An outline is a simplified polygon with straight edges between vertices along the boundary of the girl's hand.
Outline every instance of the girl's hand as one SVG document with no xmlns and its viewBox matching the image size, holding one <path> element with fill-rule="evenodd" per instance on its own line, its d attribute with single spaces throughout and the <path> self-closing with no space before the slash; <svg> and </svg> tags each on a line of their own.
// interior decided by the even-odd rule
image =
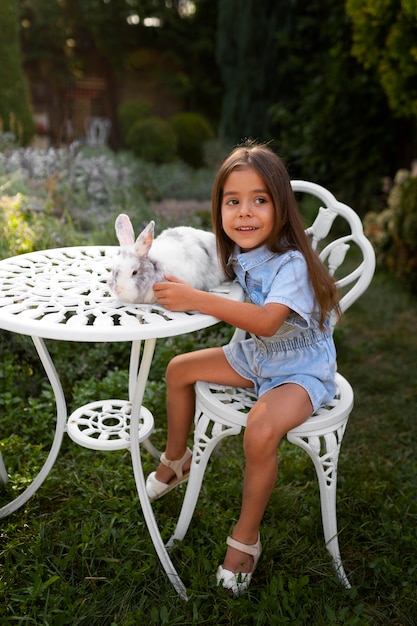
<svg viewBox="0 0 417 626">
<path fill-rule="evenodd" d="M 165 275 L 166 282 L 159 282 L 154 284 L 154 291 L 158 304 L 171 311 L 183 311 L 198 310 L 198 304 L 200 291 L 194 288 L 189 284 L 173 276 Z"/>
<path fill-rule="evenodd" d="M 268 303 L 262 306 L 247 302 L 236 302 L 223 297 L 217 294 L 199 290 L 187 283 L 173 276 L 164 275 L 166 282 L 159 282 L 154 285 L 154 292 L 159 304 L 169 310 L 174 311 L 198 311 L 204 314 L 211 315 L 227 323 L 252 333 L 264 336 L 272 336 L 284 322 L 290 313 L 289 307 L 279 303 Z"/>
</svg>

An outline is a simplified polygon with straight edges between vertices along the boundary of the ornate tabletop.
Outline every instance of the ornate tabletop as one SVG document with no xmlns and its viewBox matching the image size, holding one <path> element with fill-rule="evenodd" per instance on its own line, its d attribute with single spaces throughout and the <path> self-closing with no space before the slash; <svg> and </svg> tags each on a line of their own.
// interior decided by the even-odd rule
<svg viewBox="0 0 417 626">
<path fill-rule="evenodd" d="M 195 312 L 170 312 L 156 304 L 151 305 L 123 303 L 110 293 L 107 283 L 113 262 L 120 249 L 116 246 L 85 246 L 52 249 L 24 254 L 0 261 L 0 328 L 23 334 L 50 339 L 81 341 L 129 341 L 140 339 L 167 337 L 203 328 L 215 324 L 216 318 Z M 238 301 L 240 288 L 237 284 L 225 283 L 215 292 Z"/>
</svg>

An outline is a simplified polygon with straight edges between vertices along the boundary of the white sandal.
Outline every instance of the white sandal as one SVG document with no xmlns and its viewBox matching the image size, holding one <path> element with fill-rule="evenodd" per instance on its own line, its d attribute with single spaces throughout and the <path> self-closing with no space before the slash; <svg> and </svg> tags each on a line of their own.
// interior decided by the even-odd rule
<svg viewBox="0 0 417 626">
<path fill-rule="evenodd" d="M 148 477 L 146 481 L 146 488 L 150 501 L 153 501 L 167 494 L 177 486 L 187 481 L 189 477 L 189 469 L 184 474 L 183 469 L 184 464 L 192 457 L 192 452 L 188 447 L 185 453 L 180 459 L 172 460 L 167 459 L 164 451 L 161 455 L 160 459 L 161 463 L 174 471 L 175 475 L 168 483 L 164 483 L 155 478 L 156 472 L 152 472 Z"/>
<path fill-rule="evenodd" d="M 257 543 L 250 545 L 244 544 L 236 540 L 229 536 L 226 541 L 227 545 L 246 554 L 253 556 L 253 566 L 251 572 L 245 573 L 236 573 L 226 569 L 219 565 L 216 576 L 218 585 L 222 584 L 223 588 L 231 591 L 234 596 L 240 596 L 248 587 L 262 551 L 262 547 L 259 536 Z"/>
</svg>

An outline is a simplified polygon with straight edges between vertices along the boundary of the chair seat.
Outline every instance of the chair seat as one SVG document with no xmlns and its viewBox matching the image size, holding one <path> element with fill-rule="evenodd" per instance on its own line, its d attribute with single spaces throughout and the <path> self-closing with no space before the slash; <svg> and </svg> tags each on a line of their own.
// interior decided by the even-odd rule
<svg viewBox="0 0 417 626">
<path fill-rule="evenodd" d="M 256 395 L 252 388 L 239 388 L 198 381 L 196 385 L 196 393 L 199 401 L 206 411 L 214 416 L 216 421 L 229 425 L 236 425 L 246 428 L 247 414 L 256 401 Z M 332 428 L 336 428 L 348 418 L 353 407 L 354 397 L 353 390 L 350 384 L 341 374 L 337 372 L 336 377 L 337 392 L 334 399 L 314 413 L 301 425 L 289 431 L 288 435 L 309 436 L 314 435 L 319 436 L 326 433 Z"/>
</svg>

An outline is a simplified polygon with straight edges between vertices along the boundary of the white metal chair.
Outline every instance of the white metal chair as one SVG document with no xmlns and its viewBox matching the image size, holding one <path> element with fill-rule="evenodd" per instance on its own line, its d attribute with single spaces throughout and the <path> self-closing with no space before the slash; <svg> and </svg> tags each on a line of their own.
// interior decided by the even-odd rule
<svg viewBox="0 0 417 626">
<path fill-rule="evenodd" d="M 313 223 L 306 231 L 311 238 L 312 244 L 335 278 L 342 294 L 341 307 L 343 312 L 366 290 L 372 279 L 375 268 L 375 256 L 373 248 L 364 234 L 361 221 L 353 209 L 337 200 L 328 190 L 314 183 L 297 180 L 292 182 L 293 191 L 313 196 L 322 204 Z M 337 469 L 340 447 L 349 416 L 353 407 L 354 395 L 349 382 L 338 372 L 336 380 L 338 391 L 333 401 L 313 414 L 301 425 L 287 433 L 287 440 L 305 450 L 311 458 L 317 473 L 320 491 L 322 518 L 325 542 L 332 559 L 338 578 L 347 589 L 351 586 L 343 567 L 339 549 L 337 528 L 336 503 Z M 175 540 L 182 540 L 187 532 L 197 501 L 206 467 L 211 454 L 223 437 L 239 434 L 246 425 L 247 412 L 256 400 L 255 394 L 250 390 L 196 382 L 196 405 L 194 443 L 190 477 L 176 529 L 167 546 L 172 546 Z M 244 332 L 236 328 L 232 341 L 242 338 Z"/>
</svg>

